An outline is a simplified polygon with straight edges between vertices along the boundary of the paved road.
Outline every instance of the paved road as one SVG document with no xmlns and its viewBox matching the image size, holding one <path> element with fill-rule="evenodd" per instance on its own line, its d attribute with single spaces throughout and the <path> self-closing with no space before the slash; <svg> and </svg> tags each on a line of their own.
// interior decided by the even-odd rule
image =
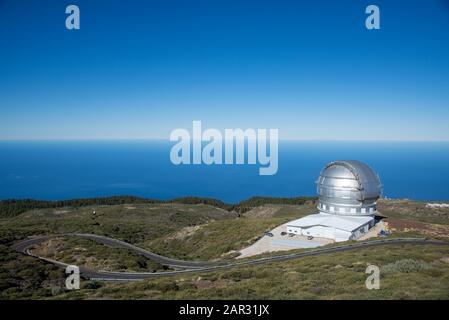
<svg viewBox="0 0 449 320">
<path fill-rule="evenodd" d="M 318 249 L 302 252 L 275 256 L 225 264 L 220 264 L 208 262 L 177 260 L 155 254 L 122 241 L 102 236 L 87 234 L 63 234 L 70 236 L 75 236 L 92 239 L 101 243 L 124 247 L 146 256 L 150 259 L 158 259 L 159 263 L 167 262 L 171 266 L 175 265 L 185 270 L 181 270 L 149 273 L 145 272 L 117 272 L 95 271 L 80 267 L 80 272 L 83 277 L 91 280 L 114 281 L 137 281 L 145 279 L 200 272 L 205 272 L 229 269 L 244 266 L 296 259 L 313 256 L 371 247 L 402 244 L 445 246 L 449 246 L 449 242 L 433 240 L 427 240 L 423 238 L 402 238 L 368 241 L 328 248 Z M 17 243 L 12 247 L 16 250 L 31 255 L 28 249 L 33 245 L 40 243 L 51 238 L 53 236 L 44 236 L 28 239 Z M 34 257 L 62 266 L 67 266 L 64 263 L 40 257 Z"/>
<path fill-rule="evenodd" d="M 187 261 L 174 259 L 156 254 L 123 241 L 116 239 L 98 235 L 77 233 L 66 233 L 53 236 L 41 236 L 35 237 L 16 243 L 13 247 L 15 250 L 26 254 L 30 254 L 27 251 L 30 247 L 41 243 L 57 236 L 71 236 L 85 238 L 110 246 L 128 249 L 153 261 L 165 266 L 168 266 L 175 269 L 196 269 L 216 265 L 218 263 L 201 261 Z"/>
</svg>

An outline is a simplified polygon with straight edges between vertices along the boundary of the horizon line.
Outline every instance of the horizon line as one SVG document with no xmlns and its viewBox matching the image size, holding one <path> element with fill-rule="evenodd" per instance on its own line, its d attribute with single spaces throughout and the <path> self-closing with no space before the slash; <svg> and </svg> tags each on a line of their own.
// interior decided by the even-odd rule
<svg viewBox="0 0 449 320">
<path fill-rule="evenodd" d="M 168 138 L 62 138 L 24 139 L 0 139 L 0 143 L 3 142 L 114 142 L 139 141 L 143 142 L 146 141 L 173 142 Z M 287 138 L 283 139 L 279 139 L 280 142 L 430 142 L 434 142 L 449 143 L 449 139 L 445 140 L 441 139 L 435 140 L 401 139 L 298 139 Z"/>
</svg>

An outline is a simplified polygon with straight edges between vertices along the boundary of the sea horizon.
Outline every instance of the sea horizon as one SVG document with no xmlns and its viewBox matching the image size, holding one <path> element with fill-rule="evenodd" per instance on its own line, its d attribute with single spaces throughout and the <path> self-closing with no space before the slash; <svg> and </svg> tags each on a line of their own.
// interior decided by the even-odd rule
<svg viewBox="0 0 449 320">
<path fill-rule="evenodd" d="M 170 147 L 175 143 L 161 139 L 131 140 L 42 140 L 0 141 L 0 200 L 11 199 L 62 200 L 125 195 L 165 200 L 188 196 L 215 198 L 228 203 L 235 203 L 253 196 L 288 197 L 316 195 L 315 181 L 324 165 L 333 160 L 352 159 L 364 161 L 378 173 L 384 186 L 384 196 L 397 199 L 410 199 L 424 201 L 445 201 L 449 199 L 447 184 L 449 177 L 449 142 L 441 141 L 302 141 L 280 140 L 279 145 L 279 172 L 272 176 L 259 176 L 257 165 L 173 165 L 169 159 Z"/>
</svg>

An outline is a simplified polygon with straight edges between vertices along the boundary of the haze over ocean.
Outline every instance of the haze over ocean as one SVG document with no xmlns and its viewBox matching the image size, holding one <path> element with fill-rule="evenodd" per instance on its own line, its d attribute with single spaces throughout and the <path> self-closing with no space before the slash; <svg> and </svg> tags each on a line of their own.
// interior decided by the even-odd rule
<svg viewBox="0 0 449 320">
<path fill-rule="evenodd" d="M 167 141 L 134 141 L 0 141 L 0 199 L 17 198 L 45 199 L 49 200 L 118 195 L 129 195 L 165 199 L 190 195 L 216 198 L 229 202 L 235 202 L 256 195 L 264 196 L 287 197 L 306 195 L 315 195 L 315 181 L 324 165 L 329 161 L 341 159 L 356 159 L 366 162 L 379 174 L 384 185 L 384 195 L 390 198 L 408 198 L 420 200 L 449 200 L 449 142 L 305 142 L 281 141 L 279 147 L 279 170 L 275 176 L 259 176 L 259 165 L 174 165 L 170 162 L 169 153 L 172 144 Z"/>
</svg>

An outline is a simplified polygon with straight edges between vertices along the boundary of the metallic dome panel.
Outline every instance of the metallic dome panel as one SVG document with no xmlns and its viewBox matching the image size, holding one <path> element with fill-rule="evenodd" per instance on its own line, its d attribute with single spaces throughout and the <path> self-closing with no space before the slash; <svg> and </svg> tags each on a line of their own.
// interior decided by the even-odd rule
<svg viewBox="0 0 449 320">
<path fill-rule="evenodd" d="M 362 162 L 355 160 L 342 160 L 328 163 L 321 172 L 317 182 L 317 192 L 319 196 L 319 200 L 318 209 L 323 212 L 332 214 L 347 215 L 372 215 L 376 213 L 376 202 L 382 193 L 382 186 L 379 177 L 369 166 Z"/>
</svg>

